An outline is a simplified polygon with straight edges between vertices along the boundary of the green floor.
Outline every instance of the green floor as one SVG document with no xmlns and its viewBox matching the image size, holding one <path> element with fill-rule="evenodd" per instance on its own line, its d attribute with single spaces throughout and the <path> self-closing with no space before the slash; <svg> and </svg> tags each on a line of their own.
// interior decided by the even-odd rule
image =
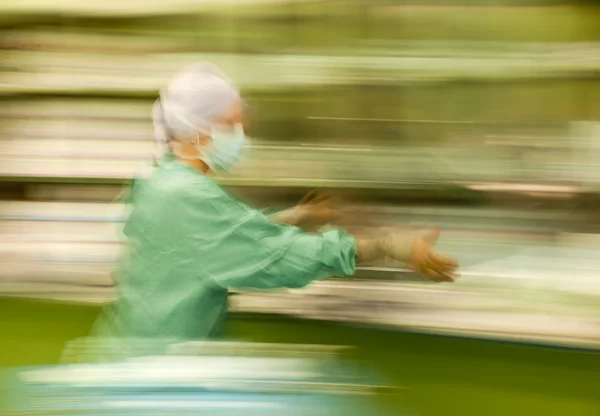
<svg viewBox="0 0 600 416">
<path fill-rule="evenodd" d="M 413 415 L 600 415 L 600 354 L 595 353 L 546 349 L 498 343 L 360 329 L 279 318 L 238 317 L 231 318 L 228 332 L 230 337 L 267 342 L 316 343 L 354 345 L 359 347 L 357 357 L 385 374 L 397 384 L 407 388 L 401 393 L 382 398 L 387 404 L 408 410 Z M 86 334 L 98 312 L 98 308 L 50 303 L 14 300 L 0 300 L 0 322 L 3 332 L 0 353 L 0 367 L 43 364 L 56 362 L 66 341 Z"/>
</svg>

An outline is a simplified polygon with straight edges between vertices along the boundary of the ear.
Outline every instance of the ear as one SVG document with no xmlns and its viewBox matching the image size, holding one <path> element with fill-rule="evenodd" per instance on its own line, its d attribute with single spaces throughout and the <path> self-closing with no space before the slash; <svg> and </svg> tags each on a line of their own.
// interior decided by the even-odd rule
<svg viewBox="0 0 600 416">
<path fill-rule="evenodd" d="M 212 139 L 209 135 L 202 133 L 198 133 L 198 135 L 196 141 L 197 145 L 200 146 L 205 146 L 210 144 L 212 140 Z"/>
</svg>

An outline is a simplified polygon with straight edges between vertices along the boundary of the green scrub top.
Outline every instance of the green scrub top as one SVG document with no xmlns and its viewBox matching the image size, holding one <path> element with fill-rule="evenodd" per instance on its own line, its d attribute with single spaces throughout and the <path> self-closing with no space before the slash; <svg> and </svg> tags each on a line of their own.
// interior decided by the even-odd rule
<svg viewBox="0 0 600 416">
<path fill-rule="evenodd" d="M 142 339 L 204 339 L 218 336 L 225 319 L 228 303 L 228 289 L 261 290 L 304 287 L 314 281 L 332 277 L 350 277 L 356 272 L 356 242 L 350 235 L 338 230 L 317 234 L 308 234 L 293 226 L 271 223 L 264 214 L 231 197 L 209 177 L 169 156 L 153 169 L 148 178 L 135 180 L 129 195 L 131 210 L 124 230 L 128 247 L 114 276 L 119 301 L 106 308 L 96 328 L 96 335 Z"/>
</svg>

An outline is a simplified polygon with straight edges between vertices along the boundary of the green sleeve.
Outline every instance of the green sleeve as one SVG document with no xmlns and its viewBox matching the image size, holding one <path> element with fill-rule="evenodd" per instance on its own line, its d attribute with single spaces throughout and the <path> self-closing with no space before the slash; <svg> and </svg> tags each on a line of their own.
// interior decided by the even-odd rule
<svg viewBox="0 0 600 416">
<path fill-rule="evenodd" d="M 186 256 L 191 259 L 191 265 L 222 287 L 245 289 L 302 288 L 313 281 L 335 276 L 340 277 L 353 276 L 356 268 L 356 244 L 353 237 L 337 229 L 321 234 L 308 234 L 293 226 L 271 223 L 264 214 L 230 197 L 213 182 L 212 186 L 202 186 L 192 189 L 172 207 L 180 221 L 184 223 L 185 233 Z"/>
</svg>

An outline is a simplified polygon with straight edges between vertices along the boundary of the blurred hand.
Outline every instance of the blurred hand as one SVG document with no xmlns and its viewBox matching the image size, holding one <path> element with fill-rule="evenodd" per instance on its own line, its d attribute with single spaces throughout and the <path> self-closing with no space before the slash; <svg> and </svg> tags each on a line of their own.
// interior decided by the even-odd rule
<svg viewBox="0 0 600 416">
<path fill-rule="evenodd" d="M 342 213 L 333 207 L 338 201 L 329 194 L 312 191 L 304 197 L 294 209 L 297 213 L 299 218 L 299 226 L 306 230 L 316 230 L 340 218 Z"/>
<path fill-rule="evenodd" d="M 384 239 L 384 247 L 387 256 L 405 263 L 410 267 L 434 281 L 447 282 L 452 282 L 457 278 L 458 263 L 453 259 L 442 255 L 433 250 L 432 246 L 436 243 L 440 233 L 439 228 L 431 228 L 427 229 L 422 229 L 408 234 L 404 232 L 393 233 Z"/>
</svg>

